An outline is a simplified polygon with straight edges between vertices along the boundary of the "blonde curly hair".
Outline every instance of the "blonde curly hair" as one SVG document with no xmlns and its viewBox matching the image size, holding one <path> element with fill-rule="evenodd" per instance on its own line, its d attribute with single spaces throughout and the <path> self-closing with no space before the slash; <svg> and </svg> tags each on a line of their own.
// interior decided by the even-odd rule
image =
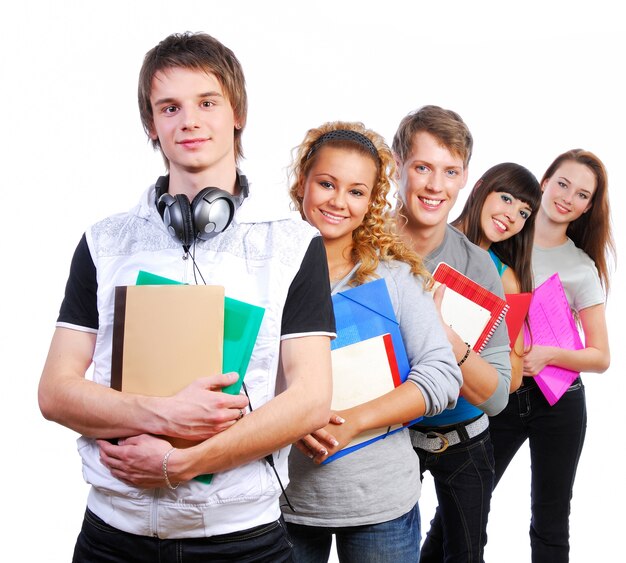
<svg viewBox="0 0 626 563">
<path fill-rule="evenodd" d="M 349 122 L 335 121 L 326 123 L 307 132 L 302 143 L 294 149 L 293 163 L 290 172 L 292 179 L 289 194 L 296 209 L 305 220 L 302 206 L 303 198 L 299 194 L 308 174 L 316 159 L 319 146 L 315 144 L 324 134 L 341 130 L 355 132 L 362 135 L 371 141 L 378 155 L 378 160 L 363 142 L 342 138 L 330 138 L 323 141 L 322 145 L 354 151 L 373 160 L 376 164 L 377 174 L 366 213 L 362 223 L 352 234 L 351 260 L 360 265 L 349 285 L 360 285 L 374 278 L 376 269 L 381 261 L 399 260 L 409 264 L 414 275 L 421 277 L 425 288 L 429 290 L 432 286 L 432 277 L 426 269 L 420 256 L 406 246 L 394 231 L 388 217 L 391 206 L 387 198 L 391 188 L 390 178 L 395 174 L 396 167 L 392 152 L 382 137 L 359 122 Z"/>
</svg>

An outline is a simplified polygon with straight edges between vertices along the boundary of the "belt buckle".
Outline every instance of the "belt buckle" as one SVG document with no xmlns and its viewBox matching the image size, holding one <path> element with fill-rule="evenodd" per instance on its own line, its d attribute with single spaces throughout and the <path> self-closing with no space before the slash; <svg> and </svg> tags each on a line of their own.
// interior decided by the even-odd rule
<svg viewBox="0 0 626 563">
<path fill-rule="evenodd" d="M 446 436 L 438 432 L 434 431 L 429 431 L 425 436 L 430 439 L 437 438 L 441 441 L 441 447 L 437 449 L 432 450 L 432 453 L 441 453 L 445 451 L 449 446 L 449 442 Z"/>
</svg>

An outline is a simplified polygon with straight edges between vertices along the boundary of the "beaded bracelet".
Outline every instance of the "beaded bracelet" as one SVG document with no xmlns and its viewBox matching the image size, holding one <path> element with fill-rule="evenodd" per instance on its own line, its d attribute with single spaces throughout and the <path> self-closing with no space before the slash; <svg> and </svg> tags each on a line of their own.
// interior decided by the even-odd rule
<svg viewBox="0 0 626 563">
<path fill-rule="evenodd" d="M 467 347 L 465 354 L 462 358 L 457 364 L 458 368 L 459 367 L 466 361 L 470 354 L 471 350 L 471 346 L 469 343 L 465 342 L 465 343 Z"/>
<path fill-rule="evenodd" d="M 177 448 L 172 447 L 169 451 L 167 451 L 163 458 L 162 467 L 164 478 L 166 484 L 169 489 L 173 490 L 177 489 L 180 484 L 181 483 L 177 483 L 174 487 L 170 482 L 167 470 L 167 466 L 168 460 L 170 456 Z"/>
</svg>

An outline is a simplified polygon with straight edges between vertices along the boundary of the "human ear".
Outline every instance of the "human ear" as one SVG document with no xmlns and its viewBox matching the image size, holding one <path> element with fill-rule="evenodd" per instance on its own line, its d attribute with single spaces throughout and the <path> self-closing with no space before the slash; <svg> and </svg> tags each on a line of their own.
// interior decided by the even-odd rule
<svg viewBox="0 0 626 563">
<path fill-rule="evenodd" d="M 154 125 L 153 121 L 148 128 L 148 132 L 149 138 L 153 141 L 158 141 L 158 136 L 155 129 Z"/>
<path fill-rule="evenodd" d="M 298 177 L 297 183 L 298 187 L 297 188 L 296 195 L 300 198 L 304 198 L 304 189 L 305 179 L 304 177 L 301 173 Z"/>
<path fill-rule="evenodd" d="M 246 124 L 246 117 L 244 116 L 237 115 L 233 108 L 233 112 L 234 126 L 236 130 L 240 130 L 244 128 Z"/>
<path fill-rule="evenodd" d="M 393 155 L 395 163 L 396 164 L 394 174 L 393 176 L 394 180 L 398 181 L 400 179 L 401 171 L 403 164 L 400 159 L 398 155 L 394 152 Z"/>
</svg>

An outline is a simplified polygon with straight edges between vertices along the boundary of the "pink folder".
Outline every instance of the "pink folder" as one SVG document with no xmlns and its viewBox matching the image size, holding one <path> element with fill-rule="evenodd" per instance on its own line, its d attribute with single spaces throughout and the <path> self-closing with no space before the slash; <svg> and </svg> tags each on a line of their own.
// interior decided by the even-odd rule
<svg viewBox="0 0 626 563">
<path fill-rule="evenodd" d="M 532 344 L 537 345 L 553 346 L 573 350 L 582 349 L 583 345 L 558 273 L 557 272 L 534 290 L 528 314 L 532 337 Z M 547 365 L 535 378 L 536 382 L 551 406 L 555 404 L 579 375 L 578 372 L 555 366 Z M 525 344 L 529 345 L 531 341 L 527 328 L 525 326 Z"/>
</svg>

